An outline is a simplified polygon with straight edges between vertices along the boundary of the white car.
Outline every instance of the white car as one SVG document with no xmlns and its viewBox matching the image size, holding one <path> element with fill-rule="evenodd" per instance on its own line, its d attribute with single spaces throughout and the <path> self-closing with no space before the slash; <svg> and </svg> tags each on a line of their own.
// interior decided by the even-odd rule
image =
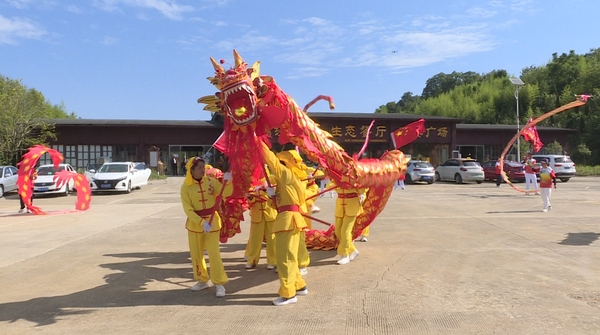
<svg viewBox="0 0 600 335">
<path fill-rule="evenodd" d="M 431 185 L 434 181 L 435 175 L 434 176 L 435 171 L 434 167 L 430 163 L 425 161 L 415 160 L 410 160 L 407 166 L 406 178 L 406 182 L 411 182 L 424 181 Z"/>
<path fill-rule="evenodd" d="M 145 163 L 123 162 L 110 162 L 108 163 L 104 163 L 97 171 L 93 169 L 86 172 L 86 175 L 90 181 L 90 185 L 92 192 L 109 191 L 118 191 L 130 193 L 133 188 L 139 189 L 142 186 L 147 186 L 151 171 Z"/>
<path fill-rule="evenodd" d="M 538 166 L 542 159 L 548 160 L 550 166 L 553 170 L 558 178 L 563 182 L 567 182 L 570 178 L 576 175 L 575 163 L 571 160 L 569 156 L 565 155 L 533 155 L 532 157 L 535 159 Z"/>
<path fill-rule="evenodd" d="M 75 169 L 69 164 L 59 164 L 58 170 L 55 169 L 54 165 L 50 164 L 41 166 L 36 170 L 37 174 L 37 178 L 33 182 L 33 190 L 34 194 L 58 194 L 67 195 L 74 190 L 74 181 L 72 178 L 58 187 L 55 177 L 56 173 L 64 170 L 76 173 Z"/>
<path fill-rule="evenodd" d="M 18 171 L 16 167 L 12 166 L 0 166 L 0 199 L 5 193 L 17 190 Z"/>
<path fill-rule="evenodd" d="M 435 181 L 448 180 L 452 180 L 459 184 L 463 183 L 463 181 L 474 181 L 478 184 L 482 183 L 485 177 L 483 167 L 476 161 L 469 158 L 454 158 L 448 160 L 441 165 L 435 168 Z"/>
</svg>

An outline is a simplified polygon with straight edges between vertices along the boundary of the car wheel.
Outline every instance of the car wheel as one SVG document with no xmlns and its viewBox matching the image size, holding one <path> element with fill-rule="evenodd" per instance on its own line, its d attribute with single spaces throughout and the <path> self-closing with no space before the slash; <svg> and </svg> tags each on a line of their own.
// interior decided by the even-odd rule
<svg viewBox="0 0 600 335">
<path fill-rule="evenodd" d="M 570 178 L 558 178 L 562 181 L 560 182 L 568 182 Z"/>
<path fill-rule="evenodd" d="M 477 180 L 479 181 L 476 181 L 477 184 L 480 184 L 484 181 Z"/>
<path fill-rule="evenodd" d="M 462 184 L 463 181 L 461 176 L 458 172 L 456 175 L 455 173 L 454 179 L 457 184 Z"/>
<path fill-rule="evenodd" d="M 441 181 L 441 178 L 439 173 L 437 172 L 435 172 L 435 181 Z"/>
<path fill-rule="evenodd" d="M 408 172 L 405 176 L 405 180 L 407 184 L 408 183 L 412 184 L 413 182 L 413 181 L 410 174 Z"/>
<path fill-rule="evenodd" d="M 131 185 L 131 181 L 129 181 L 128 184 L 127 188 L 126 193 L 130 193 L 132 189 Z"/>
<path fill-rule="evenodd" d="M 429 180 L 428 179 L 427 184 L 431 184 L 435 181 L 432 180 Z"/>
<path fill-rule="evenodd" d="M 0 198 L 3 197 L 4 193 L 4 189 L 3 185 L 0 185 Z"/>
</svg>

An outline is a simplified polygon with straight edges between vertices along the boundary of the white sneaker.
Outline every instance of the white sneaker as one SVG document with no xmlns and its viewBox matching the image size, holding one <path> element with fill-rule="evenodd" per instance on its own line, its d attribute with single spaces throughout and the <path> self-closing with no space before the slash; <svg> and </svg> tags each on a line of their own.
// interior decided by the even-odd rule
<svg viewBox="0 0 600 335">
<path fill-rule="evenodd" d="M 311 211 L 313 213 L 319 213 L 321 211 L 320 207 L 319 207 L 315 205 L 313 205 Z"/>
<path fill-rule="evenodd" d="M 349 260 L 351 261 L 355 259 L 359 254 L 359 252 L 360 251 L 356 250 L 354 252 L 349 255 Z"/>
<path fill-rule="evenodd" d="M 345 255 L 343 256 L 336 262 L 340 265 L 344 265 L 349 263 L 350 261 L 350 259 L 348 255 Z"/>
<path fill-rule="evenodd" d="M 281 306 L 296 303 L 297 301 L 297 297 L 295 296 L 291 298 L 284 298 L 280 296 L 272 302 L 276 306 Z"/>
<path fill-rule="evenodd" d="M 223 285 L 216 285 L 216 297 L 224 297 L 226 293 L 225 289 Z"/>
<path fill-rule="evenodd" d="M 535 195 L 540 195 L 540 192 L 535 192 Z"/>
<path fill-rule="evenodd" d="M 26 211 L 27 213 L 31 213 L 33 212 L 29 209 L 27 209 Z"/>
<path fill-rule="evenodd" d="M 367 237 L 361 235 L 361 236 L 356 240 L 362 242 L 366 242 L 368 241 Z"/>
<path fill-rule="evenodd" d="M 244 258 L 244 261 L 246 261 L 248 260 L 248 256 L 244 256 L 243 260 Z"/>
<path fill-rule="evenodd" d="M 548 209 L 543 209 L 542 212 L 548 212 Z"/>
<path fill-rule="evenodd" d="M 267 270 L 271 270 L 275 269 L 275 266 L 273 265 L 267 265 Z"/>
<path fill-rule="evenodd" d="M 23 213 L 25 210 L 26 209 L 21 209 L 17 212 L 19 213 Z"/>
<path fill-rule="evenodd" d="M 246 264 L 245 267 L 246 269 L 250 269 L 255 267 L 257 265 L 255 264 Z"/>
<path fill-rule="evenodd" d="M 306 286 L 305 287 L 301 289 L 296 291 L 296 295 L 299 296 L 304 296 L 308 295 L 309 291 L 308 293 L 308 290 Z"/>
<path fill-rule="evenodd" d="M 208 283 L 198 282 L 190 289 L 193 291 L 198 291 L 206 289 L 210 286 L 209 285 Z"/>
<path fill-rule="evenodd" d="M 300 268 L 299 271 L 302 276 L 307 275 L 308 271 L 308 269 L 306 268 Z"/>
</svg>

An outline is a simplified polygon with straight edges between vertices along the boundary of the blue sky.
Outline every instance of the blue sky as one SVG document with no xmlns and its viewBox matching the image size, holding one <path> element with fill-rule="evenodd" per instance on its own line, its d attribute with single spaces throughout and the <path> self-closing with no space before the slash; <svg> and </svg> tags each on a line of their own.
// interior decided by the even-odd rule
<svg viewBox="0 0 600 335">
<path fill-rule="evenodd" d="M 26 87 L 38 89 L 53 104 L 64 103 L 68 112 L 73 112 L 82 118 L 192 120 L 207 120 L 211 116 L 195 101 L 201 96 L 215 93 L 215 88 L 205 79 L 215 73 L 208 57 L 233 63 L 232 50 L 236 49 L 248 64 L 261 60 L 261 74 L 274 77 L 282 89 L 303 106 L 319 95 L 332 95 L 338 112 L 371 112 L 390 101 L 398 101 L 407 90 L 420 95 L 428 79 L 439 73 L 474 71 L 481 74 L 502 68 L 517 77 L 524 67 L 545 65 L 554 53 L 567 53 L 572 50 L 581 55 L 598 46 L 600 0 L 561 1 L 544 0 L 368 1 L 326 1 L 156 0 L 0 0 L 0 75 L 21 80 Z M 311 107 L 312 112 L 327 111 L 327 103 L 320 102 Z"/>
</svg>

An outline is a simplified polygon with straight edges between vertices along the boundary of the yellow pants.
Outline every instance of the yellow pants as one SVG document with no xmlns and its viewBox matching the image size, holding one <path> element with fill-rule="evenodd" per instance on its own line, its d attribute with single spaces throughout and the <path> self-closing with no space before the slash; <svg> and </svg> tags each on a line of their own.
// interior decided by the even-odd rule
<svg viewBox="0 0 600 335">
<path fill-rule="evenodd" d="M 335 233 L 339 240 L 339 244 L 337 250 L 337 254 L 343 256 L 348 255 L 355 251 L 356 249 L 353 243 L 352 234 L 353 229 L 356 218 L 356 216 L 345 216 L 342 218 L 336 217 L 335 222 Z"/>
<path fill-rule="evenodd" d="M 305 268 L 309 266 L 310 262 L 310 258 L 309 253 L 307 249 L 306 242 L 306 235 L 304 231 L 303 231 L 301 232 L 300 233 L 299 243 L 298 254 L 298 260 L 299 268 Z"/>
<path fill-rule="evenodd" d="M 188 231 L 188 238 L 193 269 L 193 275 L 195 280 L 205 283 L 210 279 L 215 285 L 223 285 L 227 283 L 228 279 L 224 269 L 220 253 L 219 244 L 219 231 L 208 233 L 199 233 Z M 205 248 L 208 252 L 208 256 L 210 263 L 210 278 L 209 276 L 207 266 L 204 257 L 204 252 Z"/>
<path fill-rule="evenodd" d="M 246 250 L 246 256 L 248 257 L 247 264 L 257 265 L 259 261 L 262 248 L 262 243 L 266 234 L 267 254 L 267 265 L 276 265 L 275 246 L 274 238 L 271 232 L 272 226 L 272 222 L 268 223 L 264 221 L 257 223 L 251 222 L 248 242 Z"/>
<path fill-rule="evenodd" d="M 368 227 L 364 228 L 361 234 L 361 235 L 365 237 L 369 236 L 370 228 L 369 230 L 370 226 L 366 226 Z"/>
<path fill-rule="evenodd" d="M 291 231 L 284 231 L 275 233 L 275 238 L 277 254 L 277 266 L 280 283 L 280 287 L 278 292 L 281 297 L 288 298 L 294 297 L 296 295 L 296 291 L 306 286 L 306 284 L 299 271 L 298 267 L 297 254 L 299 246 L 300 236 L 301 235 L 299 231 L 295 229 Z"/>
</svg>

